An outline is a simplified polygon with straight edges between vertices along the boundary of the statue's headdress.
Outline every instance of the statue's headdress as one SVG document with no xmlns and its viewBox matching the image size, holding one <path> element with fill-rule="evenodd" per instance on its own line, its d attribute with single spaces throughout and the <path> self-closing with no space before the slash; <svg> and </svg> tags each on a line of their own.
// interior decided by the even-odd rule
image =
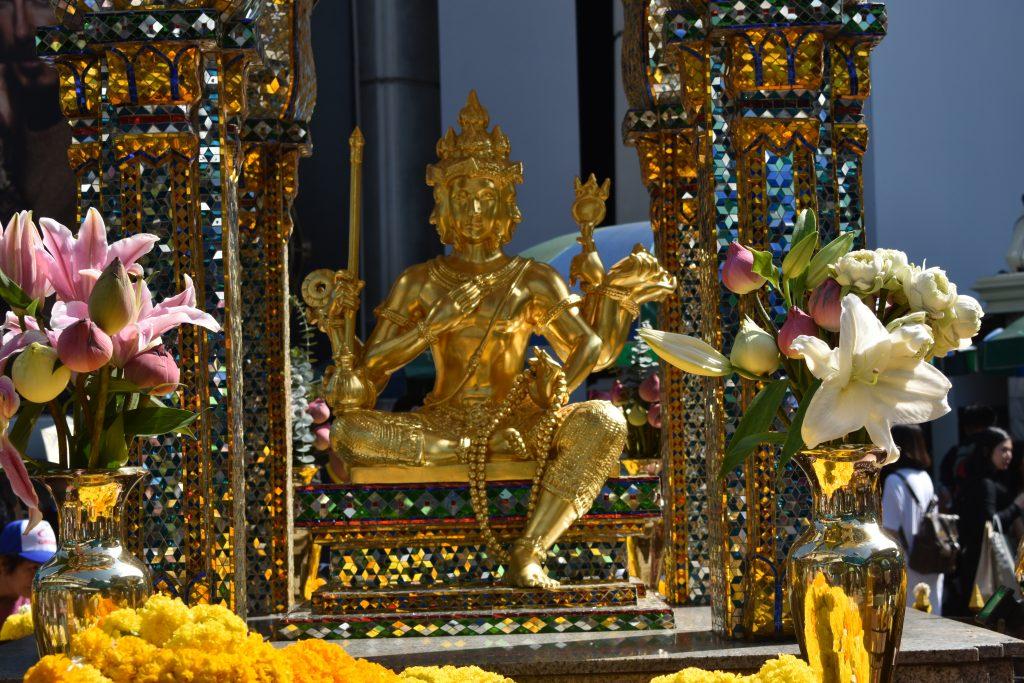
<svg viewBox="0 0 1024 683">
<path fill-rule="evenodd" d="M 498 125 L 488 132 L 489 115 L 479 102 L 475 90 L 470 90 L 465 107 L 459 113 L 460 134 L 450 127 L 437 144 L 438 163 L 427 166 L 427 185 L 437 186 L 449 178 L 461 175 L 484 175 L 494 180 L 517 184 L 523 181 L 522 162 L 510 162 L 510 143 Z"/>
</svg>

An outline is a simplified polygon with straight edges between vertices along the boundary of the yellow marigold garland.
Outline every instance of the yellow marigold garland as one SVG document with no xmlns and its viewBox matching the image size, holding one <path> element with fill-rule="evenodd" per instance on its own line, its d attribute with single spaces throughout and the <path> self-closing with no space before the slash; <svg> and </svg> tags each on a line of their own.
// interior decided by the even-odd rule
<svg viewBox="0 0 1024 683">
<path fill-rule="evenodd" d="M 0 642 L 10 640 L 16 640 L 27 636 L 33 634 L 33 625 L 30 605 L 26 604 L 16 612 L 7 617 L 0 629 Z"/>
<path fill-rule="evenodd" d="M 442 667 L 418 667 L 406 668 L 400 675 L 401 683 L 514 683 L 513 679 L 497 674 L 485 671 L 475 666 L 465 667 L 446 666 Z"/>
<path fill-rule="evenodd" d="M 806 662 L 791 655 L 781 655 L 777 658 L 767 661 L 757 673 L 750 676 L 745 676 L 719 671 L 710 671 L 694 668 L 687 668 L 677 673 L 652 679 L 651 683 L 819 683 L 819 679 Z"/>
</svg>

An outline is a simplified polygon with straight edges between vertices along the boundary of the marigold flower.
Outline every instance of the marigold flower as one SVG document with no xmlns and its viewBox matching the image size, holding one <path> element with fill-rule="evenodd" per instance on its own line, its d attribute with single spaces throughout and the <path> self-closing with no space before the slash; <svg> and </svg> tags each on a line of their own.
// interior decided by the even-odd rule
<svg viewBox="0 0 1024 683">
<path fill-rule="evenodd" d="M 44 657 L 26 672 L 23 683 L 112 683 L 111 679 L 105 676 L 96 668 L 86 664 L 79 664 L 62 654 L 60 655 L 49 655 Z"/>
</svg>

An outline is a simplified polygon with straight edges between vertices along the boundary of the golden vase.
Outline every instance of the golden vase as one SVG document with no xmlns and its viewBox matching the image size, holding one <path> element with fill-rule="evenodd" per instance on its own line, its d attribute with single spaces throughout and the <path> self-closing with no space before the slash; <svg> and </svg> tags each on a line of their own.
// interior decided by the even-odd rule
<svg viewBox="0 0 1024 683">
<path fill-rule="evenodd" d="M 107 613 L 120 608 L 141 606 L 152 593 L 152 577 L 146 565 L 129 551 L 123 539 L 124 505 L 129 493 L 148 473 L 142 467 L 126 467 L 115 470 L 74 470 L 49 473 L 38 478 L 53 495 L 59 513 L 59 541 L 56 555 L 39 569 L 33 581 L 32 610 L 37 645 L 40 655 L 68 653 L 73 635 Z"/>
<path fill-rule="evenodd" d="M 837 447 L 805 451 L 796 457 L 812 485 L 813 505 L 811 524 L 791 549 L 786 563 L 792 613 L 801 652 L 826 683 L 884 683 L 892 680 L 902 632 L 906 597 L 906 575 L 904 553 L 898 544 L 880 527 L 881 515 L 879 473 L 886 453 L 873 447 Z"/>
</svg>

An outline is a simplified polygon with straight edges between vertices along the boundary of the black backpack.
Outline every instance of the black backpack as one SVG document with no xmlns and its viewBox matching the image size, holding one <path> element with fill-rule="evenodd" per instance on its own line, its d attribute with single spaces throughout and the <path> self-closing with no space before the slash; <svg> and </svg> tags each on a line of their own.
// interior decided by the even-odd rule
<svg viewBox="0 0 1024 683">
<path fill-rule="evenodd" d="M 904 546 L 909 547 L 908 566 L 916 572 L 923 574 L 950 573 L 955 569 L 960 549 L 958 534 L 958 526 L 959 516 L 939 513 L 937 498 L 933 496 L 926 507 L 921 504 L 907 479 L 898 472 L 894 472 L 904 483 L 910 495 L 919 508 L 924 510 L 920 526 L 912 544 L 908 544 L 902 526 L 899 530 Z"/>
</svg>

